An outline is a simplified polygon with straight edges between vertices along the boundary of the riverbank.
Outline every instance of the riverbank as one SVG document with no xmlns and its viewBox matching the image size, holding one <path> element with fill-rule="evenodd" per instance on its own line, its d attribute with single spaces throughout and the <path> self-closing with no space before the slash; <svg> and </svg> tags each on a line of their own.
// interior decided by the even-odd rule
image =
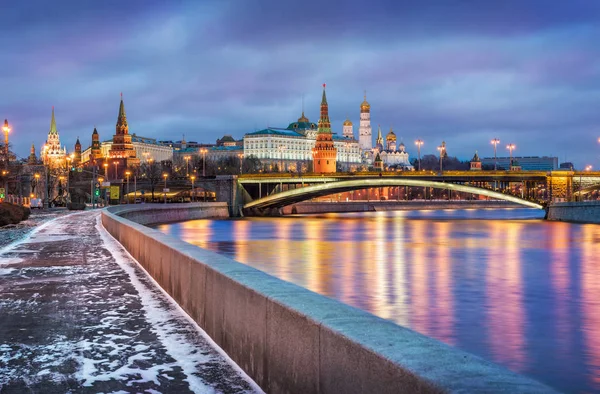
<svg viewBox="0 0 600 394">
<path fill-rule="evenodd" d="M 577 223 L 585 223 L 600 224 L 600 201 L 582 201 L 580 202 L 575 202 L 553 203 L 548 208 L 547 220 L 552 221 L 557 221 Z"/>
<path fill-rule="evenodd" d="M 0 228 L 0 249 L 14 242 L 24 238 L 36 228 L 46 222 L 69 213 L 69 211 L 64 208 L 55 208 L 57 209 L 43 210 L 33 210 L 31 214 L 27 219 L 22 221 L 17 224 L 10 224 Z"/>
</svg>

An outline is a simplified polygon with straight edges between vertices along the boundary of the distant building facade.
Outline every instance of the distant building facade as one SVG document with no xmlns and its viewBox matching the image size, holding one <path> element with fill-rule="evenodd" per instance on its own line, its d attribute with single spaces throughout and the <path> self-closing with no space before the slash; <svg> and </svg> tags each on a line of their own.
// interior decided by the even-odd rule
<svg viewBox="0 0 600 394">
<path fill-rule="evenodd" d="M 536 156 L 527 156 L 523 157 L 513 157 L 513 160 L 518 161 L 519 165 L 523 171 L 552 171 L 558 169 L 558 157 Z M 511 166 L 510 157 L 497 157 L 497 166 L 498 170 L 509 170 Z M 486 157 L 481 160 L 482 166 L 493 169 L 495 161 L 494 157 Z"/>
</svg>

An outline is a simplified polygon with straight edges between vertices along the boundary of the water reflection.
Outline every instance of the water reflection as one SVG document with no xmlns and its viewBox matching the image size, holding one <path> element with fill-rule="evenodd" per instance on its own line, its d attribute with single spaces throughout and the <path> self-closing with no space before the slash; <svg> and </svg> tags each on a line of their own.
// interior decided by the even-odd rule
<svg viewBox="0 0 600 394">
<path fill-rule="evenodd" d="M 271 274 L 378 315 L 531 376 L 567 392 L 600 391 L 600 298 L 599 227 L 543 222 L 536 211 L 518 209 L 510 211 L 462 211 L 384 212 L 306 217 L 263 218 L 228 221 L 203 220 L 160 226 L 160 230 L 195 244 L 227 255 Z"/>
</svg>

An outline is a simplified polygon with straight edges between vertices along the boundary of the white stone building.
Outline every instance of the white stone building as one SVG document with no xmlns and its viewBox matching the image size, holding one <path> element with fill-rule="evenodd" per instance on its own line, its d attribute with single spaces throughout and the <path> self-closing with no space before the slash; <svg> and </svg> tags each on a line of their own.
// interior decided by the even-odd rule
<svg viewBox="0 0 600 394">
<path fill-rule="evenodd" d="M 244 135 L 244 157 L 255 156 L 265 163 L 282 165 L 285 170 L 296 170 L 299 163 L 306 166 L 313 160 L 312 151 L 315 145 L 318 126 L 311 122 L 303 113 L 297 122 L 290 123 L 287 128 L 277 128 L 271 127 Z M 337 150 L 337 162 L 346 170 L 356 169 L 361 162 L 361 153 L 358 141 L 350 137 L 352 130 L 352 125 L 347 125 L 345 121 L 344 128 L 344 136 L 333 135 L 334 146 Z"/>
</svg>

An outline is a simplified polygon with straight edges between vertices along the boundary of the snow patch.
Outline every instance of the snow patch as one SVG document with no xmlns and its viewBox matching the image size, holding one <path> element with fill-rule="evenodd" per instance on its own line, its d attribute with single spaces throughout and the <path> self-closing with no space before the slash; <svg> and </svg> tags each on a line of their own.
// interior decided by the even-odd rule
<svg viewBox="0 0 600 394">
<path fill-rule="evenodd" d="M 176 360 L 176 364 L 181 368 L 187 377 L 187 381 L 192 391 L 201 393 L 208 392 L 214 392 L 214 388 L 207 386 L 202 379 L 196 376 L 197 365 L 211 361 L 211 358 L 202 354 L 194 346 L 190 346 L 185 334 L 180 332 L 175 319 L 177 314 L 183 316 L 212 347 L 221 354 L 224 359 L 249 383 L 254 392 L 263 393 L 262 389 L 238 366 L 229 357 L 163 289 L 154 280 L 124 248 L 103 228 L 100 215 L 96 221 L 96 227 L 103 241 L 104 246 L 110 253 L 119 266 L 127 273 L 133 286 L 137 290 L 147 317 L 148 321 L 152 326 L 161 342 L 165 347 L 169 355 Z M 171 308 L 167 309 L 160 301 L 156 295 L 151 290 L 157 290 L 162 293 L 169 302 Z M 143 284 L 139 275 L 143 275 L 145 279 L 149 281 L 154 285 L 155 289 L 151 289 Z"/>
</svg>

